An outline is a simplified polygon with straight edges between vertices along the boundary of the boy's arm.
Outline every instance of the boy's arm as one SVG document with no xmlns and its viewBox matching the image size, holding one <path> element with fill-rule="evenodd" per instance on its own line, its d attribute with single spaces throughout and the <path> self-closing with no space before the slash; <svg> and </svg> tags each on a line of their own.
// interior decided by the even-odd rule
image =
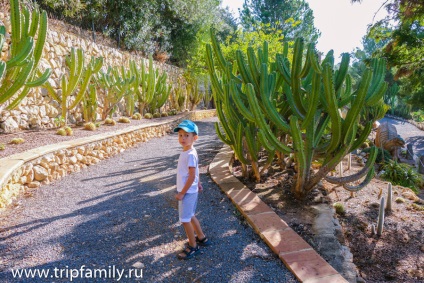
<svg viewBox="0 0 424 283">
<path fill-rule="evenodd" d="M 189 167 L 189 172 L 187 180 L 181 192 L 180 192 L 176 195 L 176 199 L 181 200 L 182 200 L 184 196 L 193 183 L 195 179 L 196 168 L 194 167 Z"/>
</svg>

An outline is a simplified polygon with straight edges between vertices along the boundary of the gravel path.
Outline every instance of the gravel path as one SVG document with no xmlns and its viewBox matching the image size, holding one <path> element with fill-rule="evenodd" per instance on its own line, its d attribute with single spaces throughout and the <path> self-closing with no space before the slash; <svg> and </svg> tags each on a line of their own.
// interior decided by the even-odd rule
<svg viewBox="0 0 424 283">
<path fill-rule="evenodd" d="M 189 261 L 180 261 L 175 256 L 186 240 L 184 230 L 178 223 L 177 204 L 174 199 L 176 166 L 180 149 L 176 133 L 141 144 L 117 156 L 30 193 L 19 201 L 17 207 L 7 210 L 0 215 L 0 282 L 69 282 L 70 278 L 52 278 L 55 274 L 64 277 L 74 269 L 84 268 L 85 277 L 96 268 L 113 273 L 114 269 L 125 269 L 124 278 L 130 268 L 142 268 L 143 279 L 120 279 L 123 282 L 297 282 L 293 275 L 239 216 L 234 207 L 207 175 L 207 167 L 222 145 L 214 133 L 213 118 L 198 122 L 200 137 L 196 144 L 201 164 L 201 178 L 205 191 L 201 194 L 198 206 L 198 217 L 205 231 L 215 244 L 202 249 L 202 253 Z M 11 268 L 37 268 L 49 271 L 48 279 L 13 279 Z M 94 278 L 90 279 L 73 278 L 73 282 L 117 282 L 118 276 L 115 272 L 115 280 Z"/>
</svg>

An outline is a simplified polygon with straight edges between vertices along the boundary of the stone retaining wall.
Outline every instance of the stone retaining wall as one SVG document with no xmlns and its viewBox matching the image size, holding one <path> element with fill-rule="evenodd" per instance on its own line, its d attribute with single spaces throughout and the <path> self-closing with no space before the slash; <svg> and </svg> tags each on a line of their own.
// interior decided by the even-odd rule
<svg viewBox="0 0 424 283">
<path fill-rule="evenodd" d="M 43 185 L 59 179 L 74 172 L 77 172 L 89 166 L 120 153 L 140 142 L 145 142 L 153 138 L 163 136 L 170 132 L 182 119 L 200 120 L 206 118 L 216 116 L 215 110 L 207 110 L 205 111 L 197 111 L 184 114 L 169 122 L 160 122 L 128 128 L 118 132 L 106 133 L 89 137 L 38 148 L 4 158 L 0 160 L 0 209 L 9 205 L 21 194 L 30 188 L 37 188 Z"/>
<path fill-rule="evenodd" d="M 148 65 L 148 60 L 134 52 L 130 53 L 113 47 L 114 45 L 111 40 L 98 34 L 96 36 L 96 42 L 92 41 L 91 33 L 56 20 L 49 20 L 49 25 L 47 33 L 47 37 L 39 67 L 43 70 L 47 68 L 52 68 L 52 74 L 49 81 L 56 91 L 61 92 L 60 87 L 60 79 L 62 75 L 66 73 L 65 62 L 66 55 L 70 54 L 71 48 L 83 48 L 85 55 L 86 65 L 92 57 L 104 57 L 104 64 L 103 68 L 106 72 L 108 66 L 128 66 L 130 59 L 135 60 L 139 66 L 143 60 Z M 28 95 L 15 110 L 11 111 L 2 110 L 7 105 L 0 105 L 0 133 L 4 132 L 8 133 L 17 131 L 21 129 L 27 129 L 31 126 L 35 126 L 45 128 L 50 128 L 55 127 L 54 120 L 60 113 L 60 106 L 58 102 L 51 99 L 43 87 L 32 88 Z M 8 60 L 11 37 L 10 13 L 0 12 L 0 25 L 6 26 L 6 41 L 1 50 L 1 59 L 5 61 Z M 162 64 L 155 62 L 155 67 L 167 73 L 169 83 L 175 84 L 178 79 L 182 79 L 182 74 L 183 70 L 171 65 Z M 69 112 L 70 123 L 74 123 L 82 121 L 82 110 L 77 107 Z M 102 98 L 98 100 L 102 104 Z"/>
</svg>

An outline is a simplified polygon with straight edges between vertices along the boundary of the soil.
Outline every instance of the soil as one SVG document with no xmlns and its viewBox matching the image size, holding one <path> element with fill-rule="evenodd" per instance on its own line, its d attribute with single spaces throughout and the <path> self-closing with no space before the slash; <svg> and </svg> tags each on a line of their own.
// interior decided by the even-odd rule
<svg viewBox="0 0 424 283">
<path fill-rule="evenodd" d="M 320 251 L 314 238 L 312 224 L 316 214 L 310 206 L 323 203 L 331 205 L 338 202 L 344 207 L 345 213 L 335 214 L 342 227 L 344 237 L 337 237 L 342 244 L 348 247 L 353 255 L 353 261 L 358 269 L 358 276 L 366 282 L 424 282 L 424 202 L 408 188 L 393 185 L 393 197 L 392 212 L 386 212 L 383 232 L 381 236 L 373 235 L 372 230 L 372 225 L 377 225 L 381 195 L 387 199 L 387 192 L 388 182 L 375 178 L 363 189 L 353 196 L 347 190 L 324 181 L 319 184 L 304 201 L 296 200 L 290 191 L 292 180 L 288 174 L 282 174 L 275 163 L 258 184 L 241 177 L 241 165 L 236 160 L 232 166 L 233 174 L 270 206 L 293 229 L 307 241 L 315 250 Z M 352 168 L 345 175 L 358 171 L 362 166 L 352 157 Z M 321 254 L 326 260 L 331 262 L 325 255 Z M 420 196 L 424 193 L 421 189 Z"/>
</svg>

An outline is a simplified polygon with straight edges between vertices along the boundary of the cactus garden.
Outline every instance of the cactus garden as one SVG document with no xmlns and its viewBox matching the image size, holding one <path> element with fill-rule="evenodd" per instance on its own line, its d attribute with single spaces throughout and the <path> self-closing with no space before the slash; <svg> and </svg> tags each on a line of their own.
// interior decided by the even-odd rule
<svg viewBox="0 0 424 283">
<path fill-rule="evenodd" d="M 229 167 L 231 174 L 268 206 L 328 263 L 349 282 L 424 282 L 424 156 L 424 67 L 422 57 L 424 6 L 420 1 L 389 0 L 384 3 L 393 16 L 370 26 L 360 48 L 339 56 L 332 50 L 318 50 L 319 30 L 314 27 L 313 14 L 307 1 L 288 1 L 246 0 L 237 20 L 215 0 L 161 1 L 107 1 L 9 0 L 0 4 L 0 160 L 20 164 L 0 190 L 0 234 L 9 233 L 3 223 L 15 220 L 1 215 L 3 207 L 9 216 L 24 211 L 20 203 L 39 197 L 34 189 L 57 182 L 62 178 L 124 152 L 128 148 L 153 140 L 132 160 L 108 166 L 118 170 L 100 178 L 104 195 L 91 195 L 89 199 L 79 199 L 82 191 L 74 190 L 75 208 L 68 215 L 87 213 L 88 218 L 95 214 L 90 210 L 102 205 L 103 198 L 115 197 L 114 186 L 134 175 L 132 183 L 116 189 L 120 195 L 103 210 L 128 209 L 132 202 L 160 196 L 173 208 L 174 203 L 167 199 L 173 187 L 159 170 L 169 173 L 174 161 L 170 156 L 150 158 L 151 153 L 171 152 L 172 124 L 188 117 L 208 117 L 200 123 L 209 132 L 200 132 L 198 145 L 202 163 L 200 177 L 215 198 L 205 200 L 215 212 L 207 217 L 231 219 L 241 227 L 207 234 L 220 240 L 223 247 L 231 242 L 217 234 L 230 238 L 251 229 L 249 218 L 225 201 L 208 170 L 222 145 L 230 148 L 232 157 Z M 241 276 L 239 282 L 274 281 L 261 270 L 260 278 L 244 275 L 258 268 L 249 260 L 278 261 L 278 266 L 284 268 L 277 256 L 263 256 L 274 249 L 261 251 L 254 241 L 232 252 L 232 264 L 239 262 L 244 268 L 224 278 L 225 283 Z M 158 248 L 149 244 L 162 237 L 161 233 L 120 243 L 126 250 L 155 251 L 153 263 L 171 260 L 162 251 L 175 248 L 175 240 L 181 236 L 179 232 Z M 151 222 L 151 214 L 143 209 L 127 223 L 133 210 L 98 223 L 108 223 L 102 232 L 119 230 L 111 241 L 120 241 L 123 226 Z M 43 155 L 43 149 L 68 141 L 71 147 Z M 189 266 L 189 279 L 179 280 L 189 282 L 205 279 Z M 76 146 L 73 141 L 90 140 L 103 134 L 111 136 Z M 144 266 L 143 257 L 136 253 L 134 266 Z M 0 258 L 0 279 L 9 263 Z M 162 186 L 154 191 L 144 191 L 144 184 Z M 177 232 L 176 224 L 163 224 L 171 233 Z M 59 221 L 59 217 L 47 216 L 43 223 Z M 85 239 L 71 244 L 84 246 L 91 239 Z M 42 180 L 35 180 L 41 169 L 45 173 Z M 248 234 L 249 241 L 264 238 Z M 12 236 L 29 233 L 37 226 L 24 233 L 13 231 Z M 128 163 L 135 167 L 119 172 Z M 166 272 L 161 272 L 164 282 L 169 279 Z M 270 13 L 270 5 L 281 13 Z M 393 19 L 402 25 L 389 26 Z M 140 177 L 151 169 L 153 174 Z M 138 128 L 124 135 L 120 132 Z"/>
</svg>

